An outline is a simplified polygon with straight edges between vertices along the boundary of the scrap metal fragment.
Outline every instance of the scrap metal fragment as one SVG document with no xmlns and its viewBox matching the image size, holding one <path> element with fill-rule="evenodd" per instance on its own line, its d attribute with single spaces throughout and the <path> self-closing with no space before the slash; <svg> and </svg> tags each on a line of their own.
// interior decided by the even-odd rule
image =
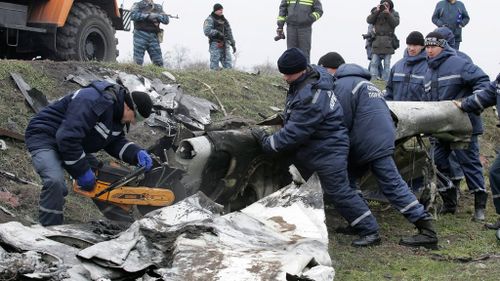
<svg viewBox="0 0 500 281">
<path fill-rule="evenodd" d="M 167 78 L 174 82 L 176 82 L 176 79 L 174 75 L 167 71 L 163 71 L 162 74 Z"/>
<path fill-rule="evenodd" d="M 2 176 L 10 180 L 12 180 L 23 184 L 27 184 L 32 185 L 37 187 L 41 187 L 41 185 L 34 183 L 25 179 L 19 177 L 12 173 L 6 171 L 0 170 L 0 176 Z"/>
<path fill-rule="evenodd" d="M 43 93 L 27 84 L 19 73 L 11 72 L 11 76 L 20 90 L 23 95 L 30 106 L 35 113 L 37 113 L 42 109 L 49 104 L 48 100 Z"/>
<path fill-rule="evenodd" d="M 24 142 L 25 138 L 24 135 L 18 133 L 7 129 L 1 128 L 0 129 L 0 136 L 4 136 L 7 137 L 20 141 Z"/>
<path fill-rule="evenodd" d="M 86 87 L 90 85 L 93 81 L 98 80 L 102 80 L 102 77 L 99 76 L 88 70 L 81 67 L 77 67 L 77 69 L 76 74 L 70 74 L 65 77 L 65 80 L 68 81 L 74 82 L 78 84 L 83 87 Z"/>
</svg>

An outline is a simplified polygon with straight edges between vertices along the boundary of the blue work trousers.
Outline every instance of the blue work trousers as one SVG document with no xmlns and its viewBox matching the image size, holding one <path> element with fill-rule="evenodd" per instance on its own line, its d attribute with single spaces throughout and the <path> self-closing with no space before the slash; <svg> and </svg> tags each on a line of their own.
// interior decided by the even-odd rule
<svg viewBox="0 0 500 281">
<path fill-rule="evenodd" d="M 363 174 L 369 168 L 377 180 L 379 188 L 390 203 L 412 223 L 414 223 L 420 219 L 430 218 L 430 215 L 425 210 L 423 206 L 409 188 L 406 182 L 402 178 L 391 155 L 388 155 L 372 161 L 362 167 L 352 167 L 349 176 L 352 191 L 357 189 L 356 183 L 356 179 Z"/>
<path fill-rule="evenodd" d="M 477 135 L 472 135 L 469 147 L 466 149 L 450 149 L 450 143 L 437 140 L 434 145 L 434 161 L 438 170 L 446 176 L 451 178 L 451 170 L 449 158 L 452 151 L 455 152 L 456 158 L 461 167 L 465 177 L 469 191 L 472 193 L 481 192 L 486 192 L 483 173 L 483 168 L 480 161 L 478 137 Z"/>
<path fill-rule="evenodd" d="M 497 155 L 497 156 L 494 162 L 491 166 L 489 171 L 489 175 L 490 185 L 492 193 L 493 201 L 495 208 L 497 214 L 500 215 L 500 155 Z"/>
<path fill-rule="evenodd" d="M 32 162 L 36 171 L 41 177 L 43 185 L 40 196 L 39 207 L 39 223 L 44 226 L 55 225 L 63 224 L 63 207 L 65 202 L 64 198 L 68 193 L 62 165 L 62 161 L 57 151 L 50 149 L 39 149 L 31 152 Z"/>
<path fill-rule="evenodd" d="M 357 192 L 349 186 L 348 174 L 346 169 L 324 169 L 329 167 L 327 167 L 323 167 L 320 169 L 316 169 L 324 194 L 324 199 L 333 204 L 340 214 L 358 233 L 361 236 L 377 233 L 379 228 L 375 218 L 371 212 L 367 204 Z M 295 163 L 301 174 L 306 180 L 311 176 L 314 169 L 314 165 L 307 166 L 307 163 L 300 163 L 302 164 Z"/>
</svg>

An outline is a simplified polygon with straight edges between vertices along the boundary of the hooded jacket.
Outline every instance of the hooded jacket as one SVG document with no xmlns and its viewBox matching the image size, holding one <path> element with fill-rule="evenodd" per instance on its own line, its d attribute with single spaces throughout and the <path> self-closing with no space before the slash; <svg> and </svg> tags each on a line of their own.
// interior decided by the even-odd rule
<svg viewBox="0 0 500 281">
<path fill-rule="evenodd" d="M 456 51 L 447 44 L 440 54 L 433 58 L 427 58 L 429 68 L 425 76 L 424 85 L 425 89 L 424 100 L 431 101 L 453 100 L 465 98 L 487 87 L 489 82 L 489 78 L 479 67 L 456 55 Z M 482 134 L 483 130 L 482 121 L 480 115 L 469 114 L 473 128 L 473 134 Z"/>
<path fill-rule="evenodd" d="M 284 125 L 281 129 L 265 139 L 263 143 L 264 152 L 272 152 L 293 151 L 295 159 L 308 166 L 310 170 L 333 172 L 347 168 L 347 158 L 349 147 L 348 131 L 344 125 L 341 107 L 332 91 L 333 80 L 323 67 L 311 66 L 303 76 L 291 84 L 287 95 L 284 113 Z"/>
<path fill-rule="evenodd" d="M 345 123 L 349 131 L 350 144 L 349 163 L 355 165 L 362 165 L 379 158 L 393 154 L 395 146 L 395 127 L 388 107 L 380 90 L 370 82 L 371 75 L 369 71 L 358 65 L 352 64 L 343 64 L 337 70 L 334 76 L 334 91 L 343 109 Z"/>
<path fill-rule="evenodd" d="M 450 46 L 454 46 L 455 44 L 455 36 L 452 31 L 447 27 L 444 26 L 437 28 L 434 30 L 444 36 L 447 42 Z M 458 56 L 463 58 L 467 60 L 468 62 L 473 63 L 473 62 L 470 56 L 469 56 L 463 52 L 458 50 L 455 50 Z"/>
<path fill-rule="evenodd" d="M 85 158 L 86 154 L 96 152 L 102 149 L 114 157 L 133 165 L 137 164 L 136 155 L 141 148 L 125 138 L 124 126 L 121 122 L 124 109 L 124 98 L 125 90 L 121 87 L 103 81 L 99 81 L 66 96 L 47 106 L 31 119 L 25 132 L 26 146 L 30 152 L 46 148 L 58 151 L 65 168 L 72 177 L 76 178 L 86 172 L 91 167 Z"/>
<path fill-rule="evenodd" d="M 282 0 L 279 7 L 279 14 L 277 19 L 277 23 L 278 27 L 283 28 L 285 21 L 289 26 L 302 27 L 307 27 L 312 25 L 316 21 L 323 15 L 322 3 L 318 0 Z"/>
<path fill-rule="evenodd" d="M 424 78 L 428 67 L 426 57 L 426 51 L 422 50 L 417 56 L 410 56 L 406 48 L 403 59 L 399 60 L 392 68 L 390 74 L 386 87 L 386 93 L 385 100 L 406 101 L 421 101 L 424 94 Z"/>
<path fill-rule="evenodd" d="M 474 112 L 478 114 L 483 111 L 487 107 L 495 105 L 500 106 L 500 73 L 496 80 L 490 83 L 487 88 L 482 91 L 479 91 L 463 100 L 462 99 L 461 108 L 466 112 Z M 500 119 L 500 111 L 497 110 L 497 113 Z"/>
<path fill-rule="evenodd" d="M 372 54 L 394 54 L 395 50 L 393 45 L 393 41 L 395 34 L 395 29 L 400 23 L 399 13 L 392 8 L 390 9 L 390 13 L 383 12 L 378 10 L 375 7 L 367 18 L 367 23 L 374 25 L 375 34 L 375 38 L 372 44 Z"/>
<path fill-rule="evenodd" d="M 438 27 L 446 26 L 452 30 L 454 37 L 457 42 L 462 42 L 462 28 L 466 26 L 469 22 L 470 18 L 466 9 L 463 3 L 459 1 L 457 1 L 453 4 L 446 0 L 442 0 L 436 4 L 436 6 L 432 16 L 432 22 Z"/>
</svg>

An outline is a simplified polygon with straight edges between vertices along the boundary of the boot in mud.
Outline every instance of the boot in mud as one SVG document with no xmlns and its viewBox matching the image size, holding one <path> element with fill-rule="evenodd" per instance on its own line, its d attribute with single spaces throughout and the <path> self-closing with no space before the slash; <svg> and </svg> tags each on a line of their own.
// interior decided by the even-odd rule
<svg viewBox="0 0 500 281">
<path fill-rule="evenodd" d="M 488 194 L 483 191 L 479 191 L 474 193 L 474 210 L 475 208 L 473 220 L 476 221 L 484 221 L 485 219 L 485 211 Z"/>
<path fill-rule="evenodd" d="M 399 243 L 401 245 L 411 247 L 424 247 L 428 249 L 437 250 L 438 248 L 438 238 L 431 219 L 426 218 L 418 220 L 415 224 L 419 232 L 418 234 L 408 237 L 402 238 Z"/>
</svg>

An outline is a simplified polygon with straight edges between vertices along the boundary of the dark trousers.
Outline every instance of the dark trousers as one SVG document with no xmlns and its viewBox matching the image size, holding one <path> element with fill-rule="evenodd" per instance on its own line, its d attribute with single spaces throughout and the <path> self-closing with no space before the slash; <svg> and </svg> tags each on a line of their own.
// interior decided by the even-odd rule
<svg viewBox="0 0 500 281">
<path fill-rule="evenodd" d="M 500 215 L 500 155 L 497 155 L 497 156 L 494 162 L 491 166 L 489 172 L 490 185 L 493 197 L 493 201 L 495 208 L 497 214 Z"/>
<path fill-rule="evenodd" d="M 409 222 L 414 223 L 420 219 L 427 218 L 430 216 L 425 210 L 423 206 L 409 188 L 406 182 L 403 180 L 391 155 L 389 155 L 372 161 L 362 167 L 350 167 L 350 177 L 349 175 L 351 189 L 355 190 L 357 189 L 356 180 L 369 168 L 376 178 L 380 189 L 384 195 L 393 206 L 406 217 Z"/>
<path fill-rule="evenodd" d="M 434 145 L 434 161 L 438 170 L 446 176 L 451 178 L 451 170 L 449 158 L 452 151 L 454 151 L 458 162 L 460 165 L 465 176 L 468 188 L 471 193 L 482 192 L 482 193 L 486 192 L 483 173 L 483 168 L 479 156 L 479 149 L 478 136 L 474 134 L 471 138 L 471 143 L 467 149 L 450 149 L 450 143 L 440 141 L 436 141 Z"/>
<path fill-rule="evenodd" d="M 330 203 L 334 204 L 335 208 L 340 214 L 353 228 L 357 230 L 359 235 L 362 236 L 378 232 L 379 228 L 375 218 L 368 207 L 366 203 L 356 191 L 356 190 L 350 188 L 346 169 L 338 169 L 338 167 L 323 167 L 315 169 L 314 165 L 309 165 L 303 162 L 299 164 L 295 162 L 295 164 L 305 179 L 309 178 L 315 170 L 318 174 L 323 191 L 325 200 Z"/>
<path fill-rule="evenodd" d="M 299 27 L 291 26 L 287 25 L 287 49 L 294 48 L 298 48 L 304 52 L 309 63 L 310 61 L 310 55 L 312 35 L 312 26 L 306 27 Z"/>
</svg>

